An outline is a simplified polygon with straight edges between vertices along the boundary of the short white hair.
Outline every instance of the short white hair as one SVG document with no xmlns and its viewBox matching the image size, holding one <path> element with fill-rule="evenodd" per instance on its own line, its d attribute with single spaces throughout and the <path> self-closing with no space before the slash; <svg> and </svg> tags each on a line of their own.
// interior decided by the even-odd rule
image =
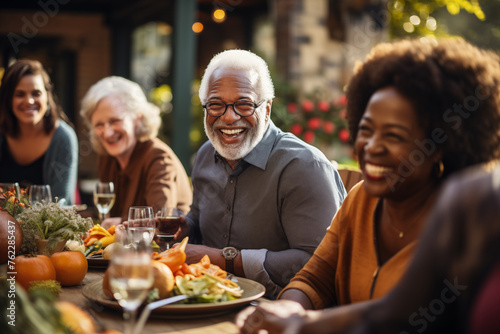
<svg viewBox="0 0 500 334">
<path fill-rule="evenodd" d="M 267 100 L 272 100 L 274 97 L 274 87 L 268 67 L 265 61 L 260 57 L 250 51 L 242 50 L 226 50 L 214 56 L 208 65 L 201 81 L 199 91 L 199 97 L 202 104 L 207 103 L 208 91 L 208 83 L 212 74 L 216 69 L 225 68 L 242 70 L 255 71 L 258 77 L 254 87 L 256 92 L 258 101 Z"/>
<path fill-rule="evenodd" d="M 103 153 L 103 149 L 100 144 L 94 132 L 90 121 L 95 110 L 99 102 L 105 98 L 110 97 L 114 97 L 118 98 L 125 108 L 126 113 L 135 119 L 142 115 L 140 123 L 136 129 L 136 136 L 141 142 L 156 137 L 161 124 L 160 109 L 155 105 L 149 102 L 139 84 L 119 76 L 111 76 L 102 79 L 93 85 L 88 91 L 82 100 L 80 114 L 86 121 L 91 133 L 91 142 L 95 150 L 99 153 Z"/>
</svg>

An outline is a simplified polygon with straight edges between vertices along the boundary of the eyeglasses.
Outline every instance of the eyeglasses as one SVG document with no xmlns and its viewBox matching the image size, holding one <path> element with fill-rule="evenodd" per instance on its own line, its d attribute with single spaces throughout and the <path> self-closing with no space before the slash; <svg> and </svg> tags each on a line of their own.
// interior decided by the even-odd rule
<svg viewBox="0 0 500 334">
<path fill-rule="evenodd" d="M 219 117 L 225 114 L 229 106 L 232 106 L 235 113 L 242 117 L 248 117 L 253 115 L 256 109 L 256 108 L 260 107 L 265 100 L 263 100 L 256 104 L 251 101 L 237 101 L 231 104 L 227 104 L 221 101 L 215 101 L 209 102 L 202 106 L 207 112 L 210 116 L 215 117 Z"/>
</svg>

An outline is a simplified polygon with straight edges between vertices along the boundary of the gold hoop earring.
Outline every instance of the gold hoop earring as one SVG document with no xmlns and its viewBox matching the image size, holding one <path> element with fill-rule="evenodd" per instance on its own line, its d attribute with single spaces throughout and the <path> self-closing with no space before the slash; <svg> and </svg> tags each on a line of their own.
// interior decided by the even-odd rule
<svg viewBox="0 0 500 334">
<path fill-rule="evenodd" d="M 438 165 L 437 178 L 439 179 L 443 176 L 444 170 L 444 165 L 441 159 L 438 163 Z"/>
</svg>

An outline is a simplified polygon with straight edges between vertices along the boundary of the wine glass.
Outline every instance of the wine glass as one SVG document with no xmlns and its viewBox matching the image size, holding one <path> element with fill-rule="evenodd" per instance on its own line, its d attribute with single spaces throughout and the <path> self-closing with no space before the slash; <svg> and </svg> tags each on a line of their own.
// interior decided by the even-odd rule
<svg viewBox="0 0 500 334">
<path fill-rule="evenodd" d="M 0 183 L 0 192 L 3 193 L 7 191 L 9 191 L 13 189 L 15 192 L 15 196 L 19 199 L 21 198 L 20 189 L 19 183 L 15 182 L 13 183 Z"/>
<path fill-rule="evenodd" d="M 50 185 L 31 185 L 29 193 L 29 201 L 32 206 L 33 206 L 37 203 L 42 203 L 42 204 L 51 202 L 52 200 L 51 190 Z"/>
<path fill-rule="evenodd" d="M 155 240 L 159 246 L 162 252 L 165 250 L 170 248 L 170 241 L 173 240 L 175 233 L 178 231 L 180 223 L 180 216 L 182 211 L 174 207 L 163 207 L 156 215 L 156 236 Z"/>
<path fill-rule="evenodd" d="M 95 205 L 99 213 L 101 224 L 108 215 L 115 202 L 116 196 L 114 189 L 114 185 L 113 182 L 98 182 L 95 184 L 93 197 Z"/>
<path fill-rule="evenodd" d="M 135 243 L 142 239 L 145 231 L 148 235 L 149 241 L 150 244 L 153 239 L 155 232 L 155 219 L 152 207 L 148 206 L 133 206 L 129 208 L 128 225 L 127 229 L 129 238 L 133 243 Z"/>
<path fill-rule="evenodd" d="M 145 300 L 154 282 L 154 278 L 152 265 L 150 244 L 148 243 L 149 237 L 148 233 L 143 233 L 141 238 L 136 237 L 134 247 L 127 246 L 118 247 L 110 262 L 109 269 L 109 279 L 111 289 L 115 298 L 124 311 L 123 315 L 125 322 L 125 334 L 132 334 L 135 326 L 136 314 L 137 309 Z"/>
</svg>

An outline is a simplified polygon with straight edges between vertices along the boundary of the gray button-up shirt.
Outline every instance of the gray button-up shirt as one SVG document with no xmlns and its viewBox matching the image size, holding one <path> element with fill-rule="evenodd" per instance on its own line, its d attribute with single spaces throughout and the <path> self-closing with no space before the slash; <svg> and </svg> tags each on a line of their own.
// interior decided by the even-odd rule
<svg viewBox="0 0 500 334">
<path fill-rule="evenodd" d="M 193 203 L 187 219 L 191 229 L 190 238 L 210 247 L 219 248 L 231 246 L 241 250 L 243 266 L 246 277 L 262 283 L 266 288 L 266 296 L 275 296 L 281 289 L 308 260 L 320 242 L 346 194 L 343 184 L 338 173 L 332 164 L 320 150 L 305 143 L 290 133 L 284 133 L 271 122 L 261 142 L 245 157 L 236 164 L 234 171 L 223 158 L 218 155 L 210 142 L 206 142 L 198 151 L 192 173 L 193 192 Z"/>
</svg>

